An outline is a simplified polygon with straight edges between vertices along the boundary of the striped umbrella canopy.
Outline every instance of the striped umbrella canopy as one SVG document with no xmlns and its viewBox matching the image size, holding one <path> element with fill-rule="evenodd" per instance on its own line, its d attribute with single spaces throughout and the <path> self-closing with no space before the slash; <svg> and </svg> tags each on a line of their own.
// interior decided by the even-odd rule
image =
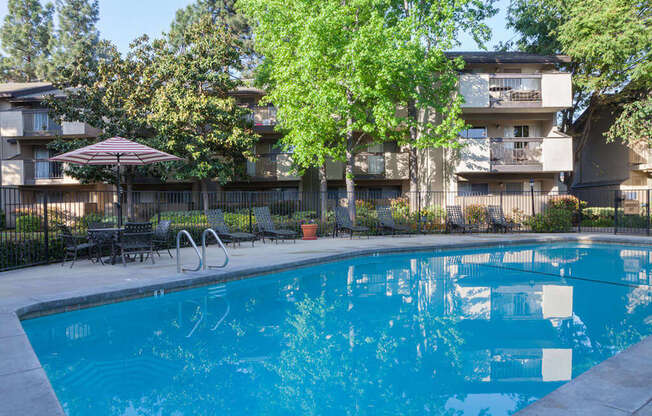
<svg viewBox="0 0 652 416">
<path fill-rule="evenodd" d="M 78 149 L 50 158 L 50 161 L 71 163 L 87 165 L 116 165 L 116 184 L 118 196 L 118 225 L 120 226 L 122 222 L 121 191 L 120 178 L 120 165 L 145 165 L 158 162 L 183 160 L 181 158 L 135 142 L 119 137 L 113 137 L 98 143 Z"/>
<path fill-rule="evenodd" d="M 145 165 L 158 162 L 182 160 L 181 158 L 135 142 L 119 137 L 113 137 L 98 143 L 78 149 L 50 158 L 50 161 L 65 162 L 88 165 Z"/>
</svg>

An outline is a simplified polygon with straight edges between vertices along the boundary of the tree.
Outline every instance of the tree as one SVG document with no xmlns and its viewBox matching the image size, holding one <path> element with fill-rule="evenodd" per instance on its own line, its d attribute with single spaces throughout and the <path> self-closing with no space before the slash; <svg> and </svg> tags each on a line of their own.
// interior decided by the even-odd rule
<svg viewBox="0 0 652 416">
<path fill-rule="evenodd" d="M 513 49 L 529 53 L 544 55 L 553 55 L 565 53 L 558 37 L 558 31 L 563 22 L 568 19 L 569 3 L 574 0 L 512 0 L 509 6 L 507 16 L 507 27 L 511 28 L 517 32 L 518 39 L 499 45 L 498 49 L 508 50 Z M 573 107 L 561 111 L 560 127 L 562 131 L 568 131 L 575 119 L 577 111 L 586 106 L 591 92 L 578 82 L 576 75 L 581 69 L 580 62 L 572 61 L 567 64 L 560 65 L 561 69 L 570 72 L 573 76 Z"/>
<path fill-rule="evenodd" d="M 257 65 L 258 59 L 254 52 L 253 41 L 250 27 L 244 16 L 238 12 L 235 6 L 236 0 L 197 0 L 196 2 L 178 10 L 174 20 L 171 25 L 170 31 L 168 35 L 170 43 L 178 47 L 183 46 L 184 32 L 191 26 L 199 22 L 203 17 L 209 16 L 213 24 L 223 27 L 238 37 L 242 51 L 241 57 L 242 57 L 243 70 L 249 75 L 251 70 Z"/>
<path fill-rule="evenodd" d="M 59 76 L 63 68 L 67 67 L 72 70 L 66 76 L 71 76 L 86 69 L 80 66 L 96 63 L 98 50 L 100 43 L 100 36 L 96 25 L 99 19 L 99 7 L 98 0 L 56 0 L 56 6 L 58 25 L 55 35 L 51 37 L 49 45 L 52 55 L 52 62 L 49 80 Z"/>
<path fill-rule="evenodd" d="M 468 31 L 480 46 L 490 38 L 490 30 L 482 21 L 498 12 L 492 5 L 493 1 L 456 1 L 444 0 L 425 2 L 414 0 L 398 0 L 387 3 L 386 21 L 391 29 L 389 35 L 393 37 L 393 49 L 379 55 L 389 75 L 382 94 L 393 95 L 396 105 L 406 109 L 406 115 L 400 118 L 398 125 L 407 129 L 409 134 L 401 137 L 399 143 L 409 148 L 410 208 L 416 210 L 418 193 L 418 150 L 430 147 L 453 146 L 465 124 L 461 118 L 461 97 L 455 95 L 458 80 L 457 73 L 462 67 L 462 61 L 452 62 L 442 52 L 455 46 L 459 31 Z"/>
<path fill-rule="evenodd" d="M 152 84 L 145 84 L 146 80 L 141 76 L 146 68 L 152 64 L 152 54 L 148 38 L 144 36 L 133 42 L 129 53 L 124 58 L 114 46 L 103 40 L 99 45 L 105 53 L 96 61 L 94 50 L 86 50 L 79 58 L 79 62 L 95 62 L 94 64 L 62 67 L 61 76 L 54 82 L 54 86 L 66 92 L 66 100 L 48 97 L 47 104 L 54 116 L 64 121 L 77 121 L 86 123 L 100 130 L 99 141 L 113 136 L 122 136 L 151 146 L 155 132 L 147 123 L 147 114 L 151 99 Z M 100 182 L 115 183 L 114 168 L 99 166 L 80 166 L 71 164 L 66 169 L 67 174 L 83 182 Z M 92 143 L 85 139 L 59 139 L 50 143 L 49 147 L 59 153 L 76 149 Z M 133 180 L 136 170 L 132 167 L 128 167 L 125 172 L 127 189 L 127 214 L 130 215 Z M 154 166 L 139 168 L 141 174 L 153 173 L 160 176 L 159 168 Z"/>
<path fill-rule="evenodd" d="M 619 137 L 625 144 L 632 145 L 642 142 L 652 143 L 652 131 L 649 116 L 652 112 L 652 29 L 652 1 L 648 0 L 637 1 L 619 0 L 573 0 L 568 10 L 568 18 L 558 29 L 556 33 L 564 51 L 581 64 L 581 70 L 577 76 L 577 82 L 585 88 L 591 91 L 596 99 L 608 94 L 619 94 L 624 98 L 621 114 L 606 134 L 607 140 L 614 140 Z M 636 120 L 648 121 L 638 126 L 631 124 Z"/>
<path fill-rule="evenodd" d="M 460 98 L 453 95 L 459 62 L 450 62 L 442 52 L 453 43 L 453 36 L 461 29 L 468 29 L 481 37 L 485 27 L 473 22 L 493 10 L 482 2 L 463 2 L 443 1 L 425 6 L 422 2 L 374 1 L 369 0 L 312 2 L 305 0 L 280 1 L 244 0 L 241 4 L 245 13 L 255 23 L 254 30 L 258 52 L 265 57 L 264 78 L 270 82 L 266 99 L 277 106 L 279 119 L 286 135 L 283 139 L 284 147 L 294 149 L 294 159 L 301 165 L 321 166 L 327 157 L 345 161 L 347 197 L 352 218 L 355 200 L 353 169 L 355 153 L 368 142 L 381 142 L 391 140 L 417 148 L 452 144 L 463 125 L 460 116 Z M 411 185 L 416 186 L 416 149 L 411 154 L 412 164 Z M 396 107 L 408 108 L 408 116 L 402 116 Z M 438 114 L 439 120 L 429 116 L 429 110 Z"/>
<path fill-rule="evenodd" d="M 2 57 L 2 76 L 4 81 L 27 82 L 43 80 L 48 70 L 49 60 L 49 43 L 52 35 L 54 6 L 49 2 L 43 7 L 38 0 L 8 0 L 8 13 L 0 30 L 0 39 L 2 43 L 2 48 L 8 56 Z"/>
<path fill-rule="evenodd" d="M 258 138 L 253 132 L 247 119 L 250 110 L 240 107 L 231 93 L 241 84 L 233 75 L 231 70 L 240 68 L 240 43 L 236 36 L 226 27 L 214 24 L 211 19 L 204 17 L 197 23 L 190 25 L 182 34 L 183 48 L 177 49 L 171 38 L 155 41 L 152 46 L 154 60 L 143 72 L 147 85 L 154 85 L 147 120 L 156 132 L 156 139 L 164 149 L 187 160 L 172 165 L 173 174 L 180 179 L 200 179 L 205 209 L 209 209 L 208 184 L 213 178 L 224 184 L 237 174 L 245 158 L 253 158 L 252 149 Z"/>
</svg>

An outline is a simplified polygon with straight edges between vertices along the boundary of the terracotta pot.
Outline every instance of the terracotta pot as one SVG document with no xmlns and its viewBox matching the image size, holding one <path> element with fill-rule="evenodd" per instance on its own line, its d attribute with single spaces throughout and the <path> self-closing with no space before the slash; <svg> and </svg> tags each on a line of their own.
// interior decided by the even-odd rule
<svg viewBox="0 0 652 416">
<path fill-rule="evenodd" d="M 316 234 L 317 232 L 318 225 L 316 224 L 302 224 L 301 227 L 303 235 L 303 240 L 316 240 L 317 238 Z"/>
</svg>

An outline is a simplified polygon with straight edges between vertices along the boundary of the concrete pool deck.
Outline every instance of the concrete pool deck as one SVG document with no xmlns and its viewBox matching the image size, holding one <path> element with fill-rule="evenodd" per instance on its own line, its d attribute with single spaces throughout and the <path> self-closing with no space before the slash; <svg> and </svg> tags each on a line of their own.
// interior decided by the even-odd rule
<svg viewBox="0 0 652 416">
<path fill-rule="evenodd" d="M 229 251 L 231 261 L 227 269 L 181 274 L 176 274 L 176 260 L 163 253 L 155 263 L 102 266 L 84 260 L 77 262 L 72 269 L 58 264 L 40 266 L 0 273 L 0 415 L 64 415 L 63 411 L 20 323 L 20 319 L 145 296 L 151 296 L 158 290 L 172 291 L 213 282 L 233 280 L 294 267 L 373 253 L 441 249 L 466 248 L 497 245 L 572 241 L 626 243 L 652 246 L 652 238 L 595 234 L 472 234 L 468 235 L 438 235 L 399 237 L 373 237 L 369 239 L 324 239 L 273 244 L 258 244 L 253 248 L 247 243 Z M 652 415 L 652 336 L 596 366 L 520 412 L 522 416 L 543 415 Z M 214 264 L 222 261 L 221 252 L 216 246 L 210 246 L 207 254 Z M 191 248 L 182 249 L 184 264 L 192 265 L 196 260 Z"/>
</svg>

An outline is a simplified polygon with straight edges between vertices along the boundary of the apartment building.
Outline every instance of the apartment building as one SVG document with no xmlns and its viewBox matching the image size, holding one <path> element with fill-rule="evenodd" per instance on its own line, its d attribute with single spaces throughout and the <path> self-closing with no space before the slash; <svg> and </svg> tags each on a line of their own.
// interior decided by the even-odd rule
<svg viewBox="0 0 652 416">
<path fill-rule="evenodd" d="M 617 95 L 602 97 L 599 102 L 593 102 L 575 122 L 570 130 L 575 139 L 575 166 L 572 187 L 578 190 L 631 190 L 652 185 L 652 152 L 646 140 L 637 146 L 629 147 L 618 141 L 607 143 L 604 135 L 609 129 L 619 115 L 622 107 Z"/>
<path fill-rule="evenodd" d="M 461 57 L 466 64 L 460 76 L 459 93 L 464 96 L 463 119 L 472 127 L 462 133 L 462 149 L 433 148 L 420 151 L 419 179 L 421 191 L 451 191 L 460 194 L 490 194 L 529 191 L 532 181 L 535 191 L 548 192 L 565 190 L 568 174 L 573 170 L 571 137 L 558 131 L 556 126 L 557 112 L 572 105 L 571 74 L 557 71 L 558 66 L 569 60 L 562 56 L 542 56 L 511 52 L 457 52 L 447 54 L 452 58 Z M 79 182 L 63 174 L 63 165 L 46 161 L 50 154 L 45 145 L 56 136 L 72 138 L 96 136 L 98 131 L 83 123 L 60 123 L 50 118 L 41 101 L 47 95 L 64 96 L 48 83 L 0 84 L 0 124 L 2 172 L 2 185 L 29 187 L 46 186 L 73 189 L 83 187 Z M 316 170 L 309 170 L 301 177 L 294 172 L 291 153 L 284 152 L 277 144 L 282 135 L 277 129 L 276 109 L 271 105 L 261 105 L 260 100 L 266 92 L 257 88 L 242 87 L 233 93 L 240 104 L 251 108 L 253 129 L 261 138 L 255 149 L 257 160 L 249 162 L 242 168 L 245 173 L 223 187 L 225 191 L 255 190 L 284 192 L 291 199 L 301 192 L 319 191 L 319 182 Z M 370 144 L 355 156 L 355 180 L 358 193 L 373 198 L 388 198 L 397 196 L 409 189 L 408 179 L 409 165 L 407 152 L 394 143 Z M 334 199 L 345 194 L 344 162 L 332 161 L 327 164 L 328 189 Z M 194 189 L 197 184 L 179 182 L 162 184 L 149 178 L 137 178 L 134 189 Z M 92 185 L 99 189 L 106 185 Z"/>
<path fill-rule="evenodd" d="M 569 61 L 566 56 L 544 56 L 515 52 L 455 52 L 446 54 L 452 58 L 460 57 L 466 62 L 459 81 L 459 92 L 464 98 L 463 117 L 470 128 L 462 133 L 462 149 L 432 149 L 422 152 L 421 163 L 421 186 L 423 190 L 454 191 L 461 195 L 470 194 L 487 194 L 529 191 L 531 182 L 537 192 L 552 192 L 565 190 L 569 174 L 573 170 L 572 155 L 572 138 L 557 129 L 557 112 L 572 105 L 571 74 L 558 71 L 559 65 Z"/>
<path fill-rule="evenodd" d="M 83 138 L 96 137 L 99 131 L 84 123 L 74 122 L 60 122 L 51 118 L 43 102 L 46 97 L 52 95 L 63 98 L 64 94 L 49 83 L 43 82 L 15 83 L 0 84 L 0 183 L 4 186 L 14 186 L 26 188 L 35 188 L 46 185 L 49 189 L 104 189 L 107 185 L 82 185 L 76 180 L 64 174 L 64 164 L 48 161 L 52 155 L 46 145 L 56 137 L 73 138 Z"/>
</svg>

